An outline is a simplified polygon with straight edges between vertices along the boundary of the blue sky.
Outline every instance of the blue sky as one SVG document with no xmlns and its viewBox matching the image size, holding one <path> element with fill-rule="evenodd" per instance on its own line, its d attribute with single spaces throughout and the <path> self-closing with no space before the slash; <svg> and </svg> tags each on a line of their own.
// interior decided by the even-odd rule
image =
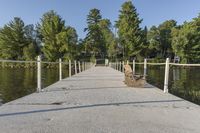
<svg viewBox="0 0 200 133">
<path fill-rule="evenodd" d="M 24 20 L 25 24 L 36 24 L 41 18 L 42 14 L 50 10 L 54 10 L 65 19 L 67 25 L 75 27 L 77 31 L 80 38 L 84 38 L 85 34 L 83 30 L 86 26 L 86 17 L 88 13 L 91 8 L 96 8 L 100 9 L 103 18 L 109 18 L 113 24 L 117 20 L 119 13 L 120 8 L 123 2 L 127 0 L 0 0 L 0 27 L 7 23 L 15 17 L 20 17 Z M 200 13 L 200 0 L 132 0 L 139 14 L 143 21 L 141 26 L 146 26 L 150 27 L 153 25 L 158 25 L 166 20 L 173 19 L 177 20 L 178 24 L 182 24 L 185 21 L 189 21 Z"/>
</svg>

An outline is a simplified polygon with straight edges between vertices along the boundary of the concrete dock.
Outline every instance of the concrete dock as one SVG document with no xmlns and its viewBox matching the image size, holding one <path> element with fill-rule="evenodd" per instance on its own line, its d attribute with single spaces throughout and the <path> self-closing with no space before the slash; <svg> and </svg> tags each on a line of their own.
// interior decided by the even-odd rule
<svg viewBox="0 0 200 133">
<path fill-rule="evenodd" d="M 125 76 L 120 72 L 108 67 L 94 67 L 90 69 L 68 78 L 62 80 L 44 89 L 44 91 L 40 93 L 35 93 L 5 104 L 0 107 L 0 133 L 200 133 L 200 106 L 197 105 L 162 91 L 150 85 L 146 85 L 145 88 L 136 88 L 126 87 L 123 81 Z"/>
</svg>

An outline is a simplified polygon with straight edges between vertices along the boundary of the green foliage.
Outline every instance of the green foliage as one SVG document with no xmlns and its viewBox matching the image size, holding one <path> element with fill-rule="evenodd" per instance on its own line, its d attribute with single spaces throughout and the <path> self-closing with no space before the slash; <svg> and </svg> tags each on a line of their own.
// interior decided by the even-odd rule
<svg viewBox="0 0 200 133">
<path fill-rule="evenodd" d="M 45 13 L 41 19 L 40 25 L 39 23 L 37 27 L 37 28 L 39 35 L 39 36 L 43 44 L 42 52 L 43 52 L 45 57 L 50 61 L 55 61 L 60 58 L 72 58 L 72 56 L 71 52 L 73 47 L 71 46 L 76 45 L 77 39 L 77 35 L 75 29 L 71 27 L 67 27 L 65 26 L 65 22 L 57 13 L 53 11 L 48 11 L 50 12 Z"/>
<path fill-rule="evenodd" d="M 103 43 L 104 47 L 105 49 L 106 47 L 106 55 L 110 58 L 116 58 L 117 54 L 117 43 L 114 35 L 112 31 L 111 30 L 111 23 L 109 19 L 102 19 L 99 23 L 99 25 L 101 29 L 102 35 L 103 33 L 104 45 Z"/>
<path fill-rule="evenodd" d="M 103 35 L 101 29 L 99 25 L 99 21 L 100 22 L 102 18 L 100 12 L 100 10 L 93 8 L 95 9 L 91 9 L 88 16 L 87 17 L 87 23 L 88 25 L 86 29 L 85 27 L 85 31 L 87 31 L 87 36 L 86 34 L 85 42 L 86 52 L 91 54 L 95 56 L 96 55 L 100 55 L 98 56 L 104 57 L 106 52 L 106 49 L 104 43 Z"/>
<path fill-rule="evenodd" d="M 127 1 L 122 5 L 122 9 L 120 11 L 119 19 L 116 23 L 116 27 L 118 28 L 118 32 L 119 40 L 122 46 L 123 46 L 123 50 L 124 56 L 126 59 L 130 58 L 130 56 L 134 57 L 140 55 L 143 47 L 142 32 L 141 28 L 140 27 L 140 22 L 141 24 L 142 20 L 140 20 L 137 11 L 136 13 L 136 9 L 134 6 L 131 1 Z"/>
<path fill-rule="evenodd" d="M 170 21 L 166 21 L 160 25 L 159 24 L 158 30 L 159 28 L 160 37 L 160 41 L 161 43 L 160 48 L 161 56 L 165 58 L 168 57 L 172 56 L 172 50 L 171 46 L 172 40 L 171 32 L 172 28 L 174 28 L 176 25 L 176 21 L 174 20 L 168 20 Z"/>
<path fill-rule="evenodd" d="M 1 57 L 5 59 L 21 59 L 23 55 L 22 56 L 23 51 L 23 47 L 27 45 L 26 40 L 24 34 L 24 22 L 19 18 L 14 18 L 14 20 L 10 22 L 6 25 L 0 30 L 0 43 Z"/>
<path fill-rule="evenodd" d="M 37 55 L 39 55 L 40 51 L 40 49 L 37 40 L 38 39 L 36 34 L 36 30 L 35 30 L 33 25 L 29 25 L 25 26 L 25 36 L 27 40 L 28 44 L 27 46 L 23 48 L 24 59 L 27 60 L 35 60 Z"/>
<path fill-rule="evenodd" d="M 189 22 L 185 22 L 182 27 L 174 28 L 172 33 L 173 37 L 172 42 L 172 47 L 175 54 L 181 57 L 181 61 L 182 63 L 199 62 L 200 60 L 200 18 L 198 17 L 193 20 L 194 21 Z"/>
<path fill-rule="evenodd" d="M 145 26 L 143 30 L 142 31 L 142 37 L 143 47 L 142 45 L 141 55 L 140 53 L 141 57 L 149 57 L 148 56 L 148 50 L 149 52 L 148 47 L 148 43 L 147 38 L 148 30 L 146 26 Z M 143 59 L 144 58 L 142 58 L 142 59 Z"/>
<path fill-rule="evenodd" d="M 148 53 L 150 57 L 157 57 L 161 58 L 172 57 L 173 55 L 173 53 L 171 45 L 172 41 L 172 37 L 171 33 L 173 28 L 176 27 L 176 21 L 172 20 L 168 20 L 164 22 L 157 27 L 156 26 L 152 26 L 149 31 L 147 35 L 147 39 L 149 44 L 148 47 L 148 48 L 150 51 Z"/>
<path fill-rule="evenodd" d="M 35 44 L 33 43 L 32 43 L 27 46 L 23 48 L 23 52 L 25 60 L 31 61 L 29 60 L 35 60 L 37 55 L 38 54 L 34 51 L 37 49 Z"/>
<path fill-rule="evenodd" d="M 0 28 L 0 58 L 7 59 L 14 59 L 18 60 L 25 59 L 32 59 L 35 57 L 30 58 L 27 53 L 23 53 L 28 50 L 26 49 L 31 47 L 31 46 L 28 45 L 35 45 L 35 47 L 32 47 L 32 48 L 31 51 L 34 56 L 36 55 L 37 49 L 36 51 L 36 46 L 34 42 L 35 41 L 33 37 L 33 31 L 34 27 L 31 25 L 29 25 L 25 26 L 24 22 L 19 18 L 15 17 L 14 20 L 5 25 L 1 30 Z"/>
<path fill-rule="evenodd" d="M 72 27 L 68 26 L 66 29 L 67 36 L 66 41 L 67 39 L 68 50 L 66 54 L 65 52 L 64 59 L 67 60 L 72 59 L 76 57 L 77 56 L 79 51 L 78 52 L 77 46 L 78 48 L 77 44 L 78 40 L 78 36 L 75 29 Z"/>
<path fill-rule="evenodd" d="M 57 15 L 57 13 L 53 11 L 48 11 L 50 12 L 45 13 L 41 19 L 41 21 L 39 25 L 38 23 L 37 29 L 40 36 L 41 42 L 42 40 L 43 46 L 42 51 L 47 59 L 50 61 L 54 61 L 58 59 L 59 58 L 63 57 L 64 54 L 67 50 L 67 45 L 65 39 L 66 38 L 65 23 L 59 15 Z"/>
</svg>

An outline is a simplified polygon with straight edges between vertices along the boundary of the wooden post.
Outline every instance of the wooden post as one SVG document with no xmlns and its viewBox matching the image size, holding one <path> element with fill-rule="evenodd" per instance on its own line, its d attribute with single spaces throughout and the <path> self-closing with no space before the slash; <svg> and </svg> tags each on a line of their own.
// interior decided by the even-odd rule
<svg viewBox="0 0 200 133">
<path fill-rule="evenodd" d="M 69 60 L 69 77 L 71 77 L 72 76 L 71 71 L 71 60 Z"/>
<path fill-rule="evenodd" d="M 145 57 L 144 62 L 144 77 L 146 80 L 147 70 L 147 59 Z"/>
<path fill-rule="evenodd" d="M 133 60 L 133 75 L 135 75 L 135 60 Z"/>
<path fill-rule="evenodd" d="M 79 73 L 81 72 L 81 68 L 80 61 L 78 61 Z"/>
<path fill-rule="evenodd" d="M 165 69 L 165 73 L 164 86 L 164 93 L 168 93 L 168 87 L 169 73 L 169 58 L 167 58 L 166 61 Z"/>
<path fill-rule="evenodd" d="M 39 55 L 37 58 L 37 92 L 40 92 L 42 88 L 41 85 L 41 58 Z"/>
<path fill-rule="evenodd" d="M 60 57 L 59 62 L 59 80 L 62 80 L 62 61 Z"/>
<path fill-rule="evenodd" d="M 77 63 L 75 59 L 74 63 L 75 67 L 75 74 L 77 74 Z"/>
<path fill-rule="evenodd" d="M 122 63 L 122 71 L 124 74 L 124 60 Z"/>
</svg>

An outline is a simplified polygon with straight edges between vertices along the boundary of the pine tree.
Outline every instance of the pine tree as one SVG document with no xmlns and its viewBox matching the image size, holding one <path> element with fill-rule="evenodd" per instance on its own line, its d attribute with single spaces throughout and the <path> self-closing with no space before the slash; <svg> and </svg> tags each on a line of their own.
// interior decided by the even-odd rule
<svg viewBox="0 0 200 133">
<path fill-rule="evenodd" d="M 15 16 L 14 20 L 5 25 L 2 29 L 0 29 L 0 53 L 1 58 L 6 59 L 16 59 L 20 60 L 26 58 L 25 56 L 24 58 L 24 49 L 25 47 L 29 47 L 30 41 L 32 41 L 32 36 L 28 36 L 28 32 L 26 32 L 26 27 L 24 23 L 20 18 L 16 17 Z M 31 52 L 35 52 L 34 50 Z"/>
<path fill-rule="evenodd" d="M 87 17 L 87 23 L 88 25 L 86 29 L 85 27 L 85 31 L 87 31 L 87 34 L 85 39 L 85 43 L 87 51 L 88 52 L 92 54 L 92 56 L 96 56 L 97 55 L 103 57 L 105 56 L 105 51 L 106 53 L 104 42 L 102 33 L 100 28 L 99 23 L 100 22 L 102 18 L 100 12 L 100 10 L 93 8 L 95 9 L 91 9 L 88 16 Z"/>
<path fill-rule="evenodd" d="M 76 57 L 78 53 L 76 52 L 78 52 L 77 49 L 78 36 L 76 32 L 75 28 L 68 26 L 66 29 L 67 36 L 66 40 L 67 40 L 68 51 L 64 56 L 64 57 L 66 60 L 69 59 L 74 59 L 75 57 L 75 55 Z"/>
<path fill-rule="evenodd" d="M 135 7 L 134 6 L 131 1 L 126 1 L 122 6 L 122 10 L 121 8 L 120 13 L 118 21 L 116 22 L 116 26 L 118 29 L 118 34 L 120 42 L 123 47 L 124 58 L 129 59 L 127 58 L 138 56 L 140 56 L 142 48 L 143 48 L 142 33 L 142 31 L 140 27 L 140 24 L 142 21 L 139 17 Z"/>
<path fill-rule="evenodd" d="M 50 12 L 45 13 L 42 18 L 40 24 L 38 24 L 37 29 L 40 38 L 44 46 L 43 45 L 42 51 L 47 59 L 50 61 L 54 61 L 60 58 L 64 58 L 62 57 L 68 58 L 72 58 L 70 57 L 66 57 L 66 55 L 70 55 L 69 47 L 70 41 L 71 38 L 69 36 L 72 34 L 67 30 L 69 29 L 65 26 L 65 22 L 56 12 L 52 11 L 48 11 Z M 74 32 L 76 32 L 75 29 Z"/>
<path fill-rule="evenodd" d="M 110 58 L 116 58 L 117 54 L 117 43 L 114 35 L 111 29 L 112 27 L 112 25 L 109 19 L 102 19 L 99 23 L 103 36 L 104 42 L 104 46 L 105 44 L 104 48 L 106 48 L 106 55 Z"/>
</svg>

